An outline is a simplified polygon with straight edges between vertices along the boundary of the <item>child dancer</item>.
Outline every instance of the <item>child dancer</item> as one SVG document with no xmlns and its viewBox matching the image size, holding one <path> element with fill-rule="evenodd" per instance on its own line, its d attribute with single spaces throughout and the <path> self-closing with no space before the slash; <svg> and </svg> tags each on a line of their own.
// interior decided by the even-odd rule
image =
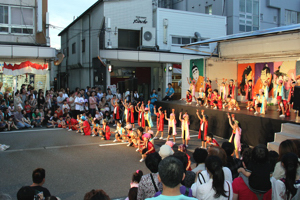
<svg viewBox="0 0 300 200">
<path fill-rule="evenodd" d="M 134 120 L 135 122 L 134 115 L 134 106 L 132 105 L 130 105 L 130 121 L 134 129 L 135 127 Z"/>
<path fill-rule="evenodd" d="M 210 107 L 208 106 L 211 105 L 212 101 L 212 97 L 213 97 L 212 93 L 212 89 L 210 87 L 208 90 L 208 95 L 206 95 L 207 99 L 206 97 L 206 104 L 205 102 L 206 108 Z"/>
<path fill-rule="evenodd" d="M 185 114 L 182 116 L 182 111 L 181 113 L 180 111 L 179 120 L 181 121 L 182 131 L 182 141 L 184 145 L 185 143 L 186 147 L 188 147 L 188 143 L 190 139 L 189 126 L 189 116 L 185 111 Z M 181 116 L 184 117 L 182 119 Z"/>
<path fill-rule="evenodd" d="M 282 98 L 282 100 L 286 100 L 285 97 L 285 88 L 283 84 L 283 80 L 278 80 L 278 81 L 277 83 L 277 79 L 275 76 L 274 83 L 276 86 L 275 95 L 274 93 L 274 98 L 277 98 L 277 96 L 281 96 Z M 279 107 L 278 108 L 279 110 Z"/>
<path fill-rule="evenodd" d="M 246 90 L 246 100 L 248 101 L 247 104 L 247 110 L 253 111 L 253 106 L 254 90 L 254 86 L 252 82 L 252 80 L 249 80 L 246 85 L 245 88 L 246 86 L 245 92 Z"/>
<path fill-rule="evenodd" d="M 76 119 L 69 117 L 67 117 L 66 120 L 66 122 L 68 126 L 69 130 L 67 131 L 77 130 L 77 127 L 76 126 L 78 125 L 78 121 Z"/>
<path fill-rule="evenodd" d="M 290 111 L 294 103 L 294 89 L 296 85 L 296 82 L 294 81 L 292 81 L 290 87 L 290 89 L 288 99 L 289 109 Z M 295 113 L 297 112 L 295 109 Z"/>
<path fill-rule="evenodd" d="M 139 147 L 135 150 L 138 152 L 142 147 L 144 143 L 144 140 L 143 135 L 144 129 L 142 127 L 138 127 L 137 130 L 137 135 L 138 133 L 137 138 L 137 147 Z"/>
<path fill-rule="evenodd" d="M 139 106 L 140 102 L 139 101 L 135 107 L 135 110 L 138 114 L 138 125 L 141 126 L 141 108 Z"/>
<path fill-rule="evenodd" d="M 117 130 L 114 132 L 116 133 L 115 136 L 115 140 L 112 142 L 118 142 L 116 141 L 122 142 L 120 141 L 124 142 L 123 138 L 125 134 L 125 130 L 122 126 L 122 122 L 121 121 L 117 121 Z"/>
<path fill-rule="evenodd" d="M 220 84 L 219 85 L 217 79 L 216 82 L 220 89 L 220 92 L 219 90 L 221 98 L 223 102 L 226 100 L 226 84 L 225 83 L 227 79 L 225 80 L 223 77 L 223 82 Z"/>
<path fill-rule="evenodd" d="M 82 134 L 80 135 L 91 135 L 91 128 L 89 123 L 86 119 L 86 117 L 82 116 L 81 119 L 83 121 L 82 125 L 79 129 L 81 132 L 82 130 Z"/>
<path fill-rule="evenodd" d="M 189 90 L 187 90 L 186 95 L 186 104 L 189 104 L 189 106 L 192 102 L 192 98 L 191 91 Z"/>
<path fill-rule="evenodd" d="M 218 102 L 219 98 L 218 91 L 216 88 L 213 92 L 213 93 L 211 101 L 211 107 L 213 107 L 213 109 L 217 109 Z"/>
<path fill-rule="evenodd" d="M 120 107 L 118 101 L 115 101 L 114 107 L 113 118 L 115 120 L 115 124 L 112 126 L 117 126 L 117 124 L 120 119 Z"/>
<path fill-rule="evenodd" d="M 110 127 L 108 126 L 108 122 L 105 120 L 103 120 L 103 128 L 100 129 L 99 134 L 101 136 L 101 140 L 110 140 L 111 133 L 110 131 Z"/>
<path fill-rule="evenodd" d="M 208 90 L 211 89 L 211 80 L 209 80 L 208 76 L 207 78 L 207 82 L 206 80 L 204 91 L 206 96 L 208 96 Z"/>
<path fill-rule="evenodd" d="M 232 128 L 233 129 L 232 134 L 229 140 L 229 142 L 234 144 L 235 148 L 235 155 L 238 160 L 239 158 L 239 153 L 241 150 L 241 141 L 240 143 L 242 130 L 238 125 L 239 123 L 235 118 L 234 114 L 231 115 L 231 118 L 228 112 L 227 114 L 229 121 L 229 123 Z M 232 116 L 232 121 L 231 119 Z M 234 123 L 231 122 L 233 121 Z"/>
<path fill-rule="evenodd" d="M 168 135 L 167 140 L 168 142 L 171 135 L 173 136 L 173 144 L 177 143 L 176 142 L 176 140 L 175 136 L 177 135 L 176 128 L 176 123 L 175 114 L 173 113 L 170 114 L 170 118 L 167 118 L 167 114 L 165 109 L 164 113 L 165 111 L 165 118 L 168 122 Z"/>
<path fill-rule="evenodd" d="M 191 166 L 191 162 L 190 157 L 187 153 L 186 145 L 184 144 L 182 144 L 178 146 L 178 151 L 185 153 L 188 159 L 188 162 L 186 167 L 186 171 L 192 171 Z"/>
<path fill-rule="evenodd" d="M 130 118 L 129 105 L 128 106 L 127 101 L 125 98 L 125 102 L 121 101 L 124 107 L 124 116 L 126 124 L 128 122 L 130 122 Z"/>
<path fill-rule="evenodd" d="M 144 135 L 144 145 L 142 149 L 140 150 L 142 155 L 142 160 L 141 158 L 140 162 L 144 162 L 146 157 L 148 156 L 146 155 L 148 155 L 155 152 L 155 148 L 153 144 L 149 141 L 151 137 L 152 136 L 148 133 L 147 133 L 145 134 Z"/>
<path fill-rule="evenodd" d="M 237 82 L 237 80 L 233 81 L 233 79 L 230 79 L 227 91 L 228 93 L 227 97 L 232 98 L 234 99 L 235 97 L 235 86 Z"/>
<path fill-rule="evenodd" d="M 199 95 L 197 99 L 197 103 L 196 106 L 202 106 L 205 100 L 205 93 L 203 92 L 203 88 L 201 87 L 199 91 Z"/>
<path fill-rule="evenodd" d="M 227 105 L 225 106 L 227 106 L 229 110 L 240 110 L 240 108 L 237 101 L 233 98 L 228 97 L 227 100 Z"/>
<path fill-rule="evenodd" d="M 288 104 L 286 100 L 283 100 L 281 96 L 277 96 L 277 100 L 279 109 L 278 111 L 279 113 L 279 117 L 284 118 L 286 115 L 287 117 L 290 116 L 290 113 Z"/>
<path fill-rule="evenodd" d="M 206 143 L 208 127 L 208 116 L 206 115 L 204 115 L 204 110 L 201 110 L 201 116 L 200 118 L 199 111 L 198 109 L 196 113 L 200 121 L 200 126 L 198 135 L 198 139 L 201 139 L 202 141 L 201 147 L 204 148 L 202 147 L 206 148 L 207 147 Z"/>
<path fill-rule="evenodd" d="M 150 110 L 149 112 L 149 108 L 145 108 L 144 118 L 145 120 L 144 119 L 145 123 L 145 129 L 147 133 L 149 129 L 150 131 L 152 126 L 153 128 L 153 125 Z"/>
<path fill-rule="evenodd" d="M 194 80 L 191 81 L 191 77 L 190 79 L 187 77 L 188 84 L 190 85 L 189 90 L 191 93 L 192 99 L 193 97 L 196 101 L 195 92 L 196 84 L 195 86 L 196 81 Z"/>
<path fill-rule="evenodd" d="M 214 134 L 210 133 L 208 134 L 207 135 L 207 139 L 206 143 L 210 146 L 219 146 L 218 142 L 217 142 L 213 136 L 213 135 Z"/>
<path fill-rule="evenodd" d="M 154 106 L 154 113 L 157 117 L 157 131 L 155 137 L 152 139 L 157 139 L 157 137 L 160 131 L 161 133 L 161 137 L 158 139 L 163 140 L 163 136 L 164 122 L 164 114 L 161 109 L 163 108 L 161 107 L 158 108 L 158 112 L 156 112 L 156 106 Z"/>
<path fill-rule="evenodd" d="M 267 102 L 264 95 L 264 90 L 262 89 L 260 89 L 255 101 L 255 108 L 256 112 L 254 113 L 255 115 L 259 113 L 261 114 L 265 114 L 266 110 L 266 108 Z"/>
<path fill-rule="evenodd" d="M 100 129 L 100 125 L 94 121 L 92 123 L 93 130 L 92 128 L 92 137 L 98 136 L 99 134 L 98 133 Z"/>
</svg>

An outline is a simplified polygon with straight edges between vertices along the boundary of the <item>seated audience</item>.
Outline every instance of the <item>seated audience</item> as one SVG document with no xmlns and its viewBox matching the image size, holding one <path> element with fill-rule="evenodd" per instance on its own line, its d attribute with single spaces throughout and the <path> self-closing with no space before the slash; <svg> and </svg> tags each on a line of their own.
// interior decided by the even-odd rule
<svg viewBox="0 0 300 200">
<path fill-rule="evenodd" d="M 110 197 L 102 190 L 93 190 L 95 189 L 91 190 L 91 191 L 86 193 L 84 197 L 84 200 L 110 200 Z"/>
<path fill-rule="evenodd" d="M 238 174 L 237 170 L 242 166 L 241 160 L 237 159 L 232 156 L 234 152 L 234 145 L 232 143 L 228 142 L 223 142 L 222 147 L 225 151 L 227 156 L 227 164 L 225 166 L 229 168 L 231 170 L 232 174 L 232 179 L 233 179 L 237 178 L 239 174 Z"/>
<path fill-rule="evenodd" d="M 208 155 L 208 153 L 206 149 L 198 148 L 197 147 L 193 153 L 193 157 L 196 163 L 196 169 L 195 167 L 192 171 L 195 173 L 196 173 L 201 170 L 202 171 L 206 170 L 205 165 L 205 161 Z"/>
</svg>

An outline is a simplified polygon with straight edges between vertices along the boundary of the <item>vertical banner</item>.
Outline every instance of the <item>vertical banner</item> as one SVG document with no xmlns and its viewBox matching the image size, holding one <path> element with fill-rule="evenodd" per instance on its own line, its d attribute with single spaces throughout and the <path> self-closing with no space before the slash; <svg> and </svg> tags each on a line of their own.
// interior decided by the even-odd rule
<svg viewBox="0 0 300 200">
<path fill-rule="evenodd" d="M 246 95 L 245 88 L 247 81 L 252 80 L 253 80 L 255 73 L 255 64 L 253 63 L 247 63 L 245 64 L 238 64 L 238 78 L 237 76 L 238 84 L 238 96 L 244 96 Z"/>
<path fill-rule="evenodd" d="M 204 59 L 193 59 L 191 60 L 190 61 L 190 77 L 192 81 L 195 80 L 196 88 L 195 86 L 195 91 L 198 92 L 199 92 L 200 88 L 204 86 Z"/>
<path fill-rule="evenodd" d="M 297 61 L 296 64 L 296 76 L 299 76 L 300 74 L 300 61 Z"/>
<path fill-rule="evenodd" d="M 269 96 L 273 96 L 273 78 L 274 64 L 273 62 L 270 62 L 266 63 L 256 63 L 255 66 L 255 80 L 254 93 L 255 95 L 259 93 L 259 91 L 262 87 L 264 82 L 266 81 L 268 82 L 269 90 Z"/>
</svg>

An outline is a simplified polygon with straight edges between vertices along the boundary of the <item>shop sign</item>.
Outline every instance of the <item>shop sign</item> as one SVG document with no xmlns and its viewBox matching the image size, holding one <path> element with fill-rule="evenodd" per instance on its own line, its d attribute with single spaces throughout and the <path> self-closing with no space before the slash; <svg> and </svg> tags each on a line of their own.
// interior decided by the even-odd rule
<svg viewBox="0 0 300 200">
<path fill-rule="evenodd" d="M 133 24 L 136 23 L 147 24 L 148 23 L 147 18 L 148 17 L 136 16 L 136 19 L 134 19 Z"/>
</svg>

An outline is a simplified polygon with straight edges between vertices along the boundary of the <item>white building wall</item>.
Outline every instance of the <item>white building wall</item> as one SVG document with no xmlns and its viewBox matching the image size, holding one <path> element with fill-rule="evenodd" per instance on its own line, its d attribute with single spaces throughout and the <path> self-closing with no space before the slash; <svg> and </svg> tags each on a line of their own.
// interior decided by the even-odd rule
<svg viewBox="0 0 300 200">
<path fill-rule="evenodd" d="M 112 44 L 112 48 L 118 48 L 118 34 L 115 34 L 115 28 L 120 29 L 141 30 L 141 27 L 153 27 L 152 16 L 152 0 L 125 0 L 123 1 L 109 1 L 105 2 L 104 9 L 104 15 L 106 19 L 106 26 L 107 24 L 107 18 L 110 18 L 111 24 L 111 33 L 106 31 L 105 38 L 106 44 L 105 42 L 107 48 L 107 44 L 109 37 Z M 133 23 L 137 16 L 146 17 L 148 22 L 147 24 Z"/>
<path fill-rule="evenodd" d="M 223 16 L 209 15 L 204 14 L 167 9 L 158 8 L 156 12 L 157 16 L 157 44 L 160 50 L 164 50 L 173 52 L 186 53 L 191 53 L 195 54 L 196 52 L 194 51 L 180 48 L 181 45 L 176 44 L 172 44 L 172 36 L 179 37 L 195 37 L 195 32 L 199 32 L 202 38 L 214 38 L 226 35 L 226 17 Z M 168 19 L 167 35 L 167 44 L 164 43 L 164 27 L 163 23 L 164 19 Z M 216 44 L 212 44 L 208 47 L 200 47 L 199 50 L 202 51 L 210 52 L 214 49 Z"/>
</svg>

